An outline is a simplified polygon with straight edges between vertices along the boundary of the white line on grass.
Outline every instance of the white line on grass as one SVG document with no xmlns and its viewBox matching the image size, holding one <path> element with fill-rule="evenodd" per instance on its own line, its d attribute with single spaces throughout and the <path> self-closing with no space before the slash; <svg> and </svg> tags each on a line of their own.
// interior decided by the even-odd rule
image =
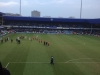
<svg viewBox="0 0 100 75">
<path fill-rule="evenodd" d="M 100 58 L 81 58 L 77 59 L 73 59 L 66 62 L 66 63 L 71 62 L 75 60 L 87 59 L 99 59 L 100 61 Z"/>
<path fill-rule="evenodd" d="M 56 63 L 66 63 L 64 64 L 69 63 L 100 63 L 100 62 L 72 62 L 75 60 L 88 59 L 99 59 L 100 60 L 99 58 L 81 58 L 77 59 L 73 59 L 66 62 L 53 62 Z M 7 68 L 9 64 L 15 64 L 13 63 L 17 64 L 18 63 L 18 64 L 22 63 L 23 65 L 23 63 L 30 64 L 49 64 L 50 62 L 9 62 L 6 66 L 5 68 Z"/>
<path fill-rule="evenodd" d="M 9 64 L 10 63 L 8 63 L 5 68 L 7 68 Z"/>
<path fill-rule="evenodd" d="M 45 63 L 43 64 L 47 63 L 51 63 L 49 62 L 9 62 L 12 63 L 28 63 L 26 64 L 31 63 L 38 63 L 36 64 L 41 63 Z"/>
</svg>

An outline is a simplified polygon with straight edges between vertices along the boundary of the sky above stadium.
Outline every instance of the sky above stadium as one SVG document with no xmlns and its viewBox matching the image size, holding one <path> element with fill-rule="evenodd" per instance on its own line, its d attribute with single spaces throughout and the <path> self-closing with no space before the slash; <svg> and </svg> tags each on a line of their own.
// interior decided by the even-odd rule
<svg viewBox="0 0 100 75">
<path fill-rule="evenodd" d="M 58 17 L 62 17 L 67 18 L 71 16 L 76 17 L 74 18 L 79 18 L 80 16 L 80 10 L 81 4 L 81 0 L 21 0 L 22 2 L 22 16 L 31 16 L 31 11 L 33 10 L 37 10 L 41 12 L 41 17 L 45 16 Z M 82 1 L 83 6 L 82 13 L 82 18 L 100 18 L 100 0 L 82 0 L 83 2 Z M 20 0 L 0 0 L 0 12 L 9 13 L 19 13 Z"/>
</svg>

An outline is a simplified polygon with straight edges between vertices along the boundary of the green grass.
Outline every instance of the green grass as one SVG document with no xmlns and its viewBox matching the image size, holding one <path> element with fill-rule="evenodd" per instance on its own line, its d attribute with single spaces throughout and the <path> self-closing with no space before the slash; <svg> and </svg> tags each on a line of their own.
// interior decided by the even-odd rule
<svg viewBox="0 0 100 75">
<path fill-rule="evenodd" d="M 37 40 L 29 41 L 27 37 L 27 39 L 23 39 L 21 40 L 21 44 L 17 44 L 15 40 L 16 38 L 17 37 L 23 35 L 23 36 L 32 37 L 37 35 L 35 34 L 11 34 L 4 37 L 4 38 L 8 37 L 8 36 L 14 40 L 14 42 L 12 43 L 9 41 L 2 44 L 0 42 L 0 60 L 2 63 L 4 68 L 8 63 L 10 64 L 6 67 L 10 70 L 11 74 L 12 75 L 100 75 L 100 39 L 99 37 L 82 35 L 54 35 L 42 34 L 38 34 L 39 38 L 43 40 L 48 41 L 50 42 L 50 46 L 44 46 L 43 43 L 39 43 Z M 50 57 L 53 56 L 54 56 L 54 65 L 50 65 L 48 62 L 50 62 Z M 11 62 L 17 62 L 15 63 L 9 63 Z M 37 63 L 31 63 L 33 62 L 39 62 Z"/>
</svg>

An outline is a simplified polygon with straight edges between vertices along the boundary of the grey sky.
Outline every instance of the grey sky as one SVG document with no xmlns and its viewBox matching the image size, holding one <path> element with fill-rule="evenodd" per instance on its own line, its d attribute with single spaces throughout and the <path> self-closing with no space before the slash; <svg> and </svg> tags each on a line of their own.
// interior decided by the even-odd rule
<svg viewBox="0 0 100 75">
<path fill-rule="evenodd" d="M 41 12 L 41 16 L 46 16 L 57 17 L 61 17 L 68 18 L 70 16 L 74 16 L 75 18 L 79 18 L 80 14 L 80 12 L 81 0 L 22 0 L 22 15 L 25 16 L 31 16 L 31 11 L 33 10 L 37 10 Z M 83 7 L 82 14 L 82 18 L 100 18 L 100 0 L 83 0 Z M 6 12 L 15 13 L 19 13 L 19 4 L 20 0 L 0 0 L 0 12 Z"/>
</svg>

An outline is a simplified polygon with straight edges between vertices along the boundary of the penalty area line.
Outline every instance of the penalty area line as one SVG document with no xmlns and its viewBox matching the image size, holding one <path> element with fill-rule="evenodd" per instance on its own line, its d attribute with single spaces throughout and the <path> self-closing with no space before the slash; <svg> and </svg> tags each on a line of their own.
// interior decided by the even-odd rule
<svg viewBox="0 0 100 75">
<path fill-rule="evenodd" d="M 5 68 L 7 68 L 10 63 L 8 63 Z"/>
<path fill-rule="evenodd" d="M 24 64 L 22 63 L 31 64 L 50 64 L 50 62 L 10 62 L 6 65 L 5 69 L 6 68 L 10 65 L 8 64 Z M 55 64 L 58 63 L 63 64 L 61 63 L 66 64 L 78 64 L 76 63 L 85 64 L 89 64 L 87 63 L 91 64 L 95 63 L 94 64 L 96 63 L 100 63 L 100 62 L 54 62 Z"/>
<path fill-rule="evenodd" d="M 49 62 L 9 62 L 12 63 L 26 63 L 26 64 L 30 63 L 28 64 L 33 63 L 38 63 L 36 64 L 41 63 L 51 63 Z"/>
<path fill-rule="evenodd" d="M 15 64 L 13 63 L 18 64 L 16 63 L 21 64 L 25 63 L 28 64 L 49 64 L 51 62 L 10 62 L 10 64 Z M 72 62 L 53 62 L 56 63 L 66 63 L 64 64 L 69 63 L 100 63 L 100 62 L 74 62 L 70 61 Z M 9 64 L 8 62 L 7 67 Z"/>
<path fill-rule="evenodd" d="M 100 63 L 100 62 L 65 62 L 68 63 L 81 63 L 79 64 L 88 63 L 86 64 L 90 63 L 88 64 L 93 63 Z"/>
</svg>

